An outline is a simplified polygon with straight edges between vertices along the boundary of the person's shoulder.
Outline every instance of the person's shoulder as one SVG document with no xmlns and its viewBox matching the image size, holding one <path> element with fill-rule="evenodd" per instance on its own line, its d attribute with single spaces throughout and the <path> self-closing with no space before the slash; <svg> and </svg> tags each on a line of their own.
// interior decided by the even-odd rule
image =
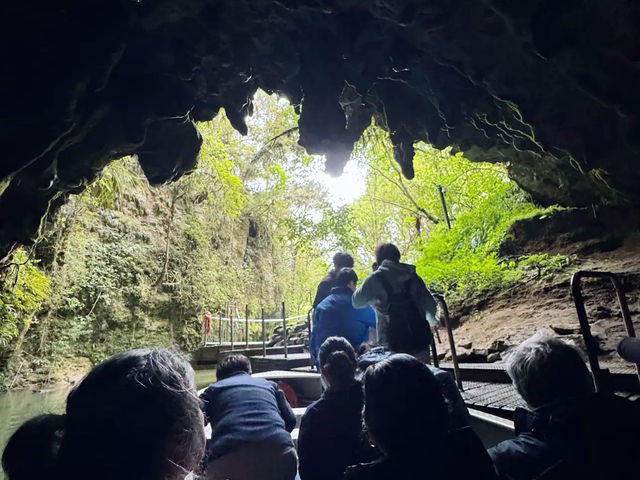
<svg viewBox="0 0 640 480">
<path fill-rule="evenodd" d="M 302 417 L 301 421 L 307 423 L 312 422 L 319 414 L 323 409 L 323 405 L 324 403 L 322 397 L 312 403 L 306 408 L 305 412 Z"/>
<path fill-rule="evenodd" d="M 319 302 L 315 309 L 317 313 L 319 311 L 324 311 L 330 308 L 333 302 L 333 301 L 331 293 L 330 295 L 326 296 L 323 300 Z"/>
<path fill-rule="evenodd" d="M 330 271 L 319 283 L 319 285 L 325 286 L 328 284 L 332 284 L 335 280 L 335 275 L 333 271 Z"/>
<path fill-rule="evenodd" d="M 547 449 L 545 443 L 529 432 L 525 432 L 517 435 L 516 437 L 502 441 L 487 450 L 488 453 L 495 465 L 504 469 L 505 465 L 517 463 L 523 458 L 529 458 L 535 452 Z"/>
</svg>

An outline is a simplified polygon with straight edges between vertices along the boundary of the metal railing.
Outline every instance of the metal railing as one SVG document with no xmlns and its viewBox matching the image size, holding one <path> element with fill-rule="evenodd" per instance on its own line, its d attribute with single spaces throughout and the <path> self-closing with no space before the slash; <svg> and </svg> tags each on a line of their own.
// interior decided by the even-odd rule
<svg viewBox="0 0 640 480">
<path fill-rule="evenodd" d="M 583 278 L 600 278 L 609 279 L 613 284 L 621 311 L 624 324 L 629 337 L 635 337 L 635 331 L 625 294 L 622 288 L 619 276 L 611 272 L 589 271 L 579 271 L 571 276 L 571 290 L 575 305 L 584 341 L 596 391 L 610 390 L 609 370 L 600 368 L 598 356 L 598 344 L 592 335 L 582 293 L 582 285 L 581 283 Z M 640 380 L 640 365 L 636 365 L 636 372 Z"/>
<path fill-rule="evenodd" d="M 208 334 L 204 334 L 204 346 L 216 346 L 229 345 L 231 351 L 239 345 L 244 348 L 248 349 L 250 345 L 250 339 L 249 323 L 253 322 L 257 322 L 261 323 L 261 332 L 260 339 L 262 346 L 262 353 L 264 357 L 267 353 L 266 324 L 271 323 L 282 323 L 282 332 L 284 355 L 287 359 L 289 346 L 288 322 L 307 317 L 307 323 L 309 320 L 309 313 L 290 317 L 286 317 L 286 311 L 285 302 L 281 303 L 282 314 L 280 318 L 265 318 L 264 311 L 262 307 L 260 318 L 249 318 L 250 313 L 249 306 L 245 304 L 245 312 L 244 319 L 241 318 L 237 308 L 227 305 L 226 317 L 221 314 L 213 318 L 214 323 L 217 319 L 218 324 L 217 341 L 210 342 Z M 234 324 L 244 323 L 244 338 L 240 338 L 237 342 Z M 229 323 L 228 332 L 229 336 L 225 339 L 225 329 L 223 328 L 225 323 Z"/>
<path fill-rule="evenodd" d="M 451 354 L 455 380 L 459 390 L 463 391 L 463 386 L 459 368 L 457 353 L 450 320 L 449 310 L 443 295 L 439 294 L 432 295 L 440 307 L 442 312 L 442 319 L 446 329 Z M 437 361 L 437 353 L 433 365 L 438 367 L 435 361 Z"/>
</svg>

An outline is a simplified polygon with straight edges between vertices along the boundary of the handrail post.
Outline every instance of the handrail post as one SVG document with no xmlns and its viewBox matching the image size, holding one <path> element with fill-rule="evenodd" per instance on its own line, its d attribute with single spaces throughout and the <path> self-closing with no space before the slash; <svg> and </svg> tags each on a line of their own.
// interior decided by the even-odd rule
<svg viewBox="0 0 640 480">
<path fill-rule="evenodd" d="M 447 333 L 452 359 L 455 380 L 459 390 L 464 391 L 461 376 L 459 370 L 459 366 L 455 343 L 451 326 L 448 308 L 443 296 L 437 294 L 433 296 L 441 306 L 443 315 L 443 319 Z"/>
<path fill-rule="evenodd" d="M 436 345 L 435 338 L 432 338 L 432 341 L 430 346 L 431 350 L 432 362 L 434 367 L 439 368 L 439 362 L 437 349 Z"/>
<path fill-rule="evenodd" d="M 231 308 L 230 308 L 229 312 L 230 326 L 230 337 L 231 335 L 230 342 L 230 350 L 233 351 L 234 347 L 234 335 L 233 316 L 233 312 Z"/>
<path fill-rule="evenodd" d="M 265 324 L 264 309 L 265 308 L 261 307 L 261 313 L 262 333 L 262 347 L 263 357 L 266 357 L 266 343 Z"/>
<path fill-rule="evenodd" d="M 307 319 L 308 341 L 308 345 L 309 353 L 311 350 L 311 312 L 313 311 L 313 307 L 312 307 L 308 310 L 307 315 Z M 312 368 L 315 366 L 315 362 L 313 356 L 310 355 L 310 365 Z"/>
<path fill-rule="evenodd" d="M 249 307 L 247 303 L 245 306 L 245 345 L 248 350 L 249 347 Z"/>
<path fill-rule="evenodd" d="M 221 310 L 219 310 L 219 315 L 218 334 L 218 342 L 221 347 L 222 344 L 222 317 Z"/>
<path fill-rule="evenodd" d="M 582 334 L 584 339 L 595 388 L 599 393 L 603 388 L 603 376 L 599 364 L 597 353 L 597 345 L 592 335 L 584 303 L 584 299 L 582 295 L 581 284 L 581 280 L 586 272 L 580 271 L 572 275 L 570 282 L 571 290 L 575 305 Z"/>
<path fill-rule="evenodd" d="M 288 358 L 288 346 L 287 344 L 288 340 L 287 329 L 286 314 L 285 307 L 285 303 L 283 300 L 282 305 L 282 309 L 283 329 L 283 333 L 284 355 L 284 359 Z"/>
</svg>

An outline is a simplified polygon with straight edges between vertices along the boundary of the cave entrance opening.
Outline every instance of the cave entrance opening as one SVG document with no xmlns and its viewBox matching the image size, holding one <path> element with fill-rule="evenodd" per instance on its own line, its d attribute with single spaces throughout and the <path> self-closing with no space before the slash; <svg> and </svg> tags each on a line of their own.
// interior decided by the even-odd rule
<svg viewBox="0 0 640 480">
<path fill-rule="evenodd" d="M 519 261 L 505 261 L 498 255 L 501 241 L 513 220 L 538 210 L 511 180 L 503 164 L 470 162 L 463 156 L 422 143 L 415 144 L 415 179 L 407 180 L 394 158 L 394 148 L 386 131 L 372 123 L 358 141 L 341 177 L 325 173 L 325 157 L 308 154 L 298 143 L 298 113 L 285 99 L 259 91 L 254 97 L 255 113 L 246 119 L 248 134 L 241 136 L 223 111 L 211 121 L 196 124 L 202 139 L 198 163 L 191 172 L 169 183 L 152 186 L 135 156 L 112 161 L 83 192 L 70 195 L 62 205 L 46 214 L 34 245 L 18 248 L 3 280 L 2 303 L 12 312 L 4 322 L 11 367 L 6 378 L 20 380 L 39 375 L 29 358 L 38 358 L 45 378 L 71 359 L 84 358 L 93 363 L 117 351 L 148 344 L 177 345 L 190 352 L 201 340 L 201 321 L 204 311 L 219 312 L 229 301 L 276 318 L 282 301 L 286 301 L 289 316 L 307 313 L 318 281 L 326 274 L 331 257 L 337 249 L 352 252 L 361 279 L 369 272 L 375 246 L 380 240 L 397 242 L 407 262 L 415 263 L 433 290 L 446 293 L 480 291 L 510 282 L 521 273 Z"/>
</svg>

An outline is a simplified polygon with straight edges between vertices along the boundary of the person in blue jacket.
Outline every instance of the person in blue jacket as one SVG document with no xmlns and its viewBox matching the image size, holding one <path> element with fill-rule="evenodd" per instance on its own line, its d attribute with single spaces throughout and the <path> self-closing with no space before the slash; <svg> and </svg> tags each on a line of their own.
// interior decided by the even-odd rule
<svg viewBox="0 0 640 480">
<path fill-rule="evenodd" d="M 369 328 L 376 326 L 375 311 L 370 307 L 359 309 L 354 308 L 352 304 L 352 296 L 357 286 L 358 278 L 354 270 L 350 268 L 342 268 L 336 275 L 336 287 L 332 288 L 331 294 L 316 307 L 313 320 L 313 328 L 311 333 L 310 346 L 311 353 L 318 366 L 318 352 L 323 342 L 331 336 L 338 336 L 346 338 L 356 351 L 369 337 Z"/>
<path fill-rule="evenodd" d="M 251 376 L 251 366 L 248 358 L 240 354 L 230 354 L 220 361 L 217 367 L 217 382 L 208 386 L 200 396 L 205 414 L 205 421 L 211 424 L 212 434 L 207 446 L 206 475 L 207 480 L 246 479 L 277 480 L 294 480 L 297 469 L 297 458 L 290 433 L 296 425 L 296 418 L 283 393 L 274 382 L 264 379 Z"/>
</svg>

